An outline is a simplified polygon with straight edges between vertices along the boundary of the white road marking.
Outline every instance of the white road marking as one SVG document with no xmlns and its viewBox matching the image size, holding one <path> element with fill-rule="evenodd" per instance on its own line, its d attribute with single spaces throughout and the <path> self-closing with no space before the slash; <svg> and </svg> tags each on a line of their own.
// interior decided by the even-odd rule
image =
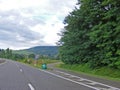
<svg viewBox="0 0 120 90">
<path fill-rule="evenodd" d="M 120 88 L 113 87 L 102 83 L 96 82 L 88 79 L 82 78 L 74 75 L 68 74 L 71 76 L 73 76 L 77 78 L 81 78 L 84 82 L 84 80 L 88 81 L 92 83 L 92 82 L 97 84 L 105 86 L 110 88 L 110 90 L 112 89 L 113 90 L 120 90 Z M 67 73 L 59 71 L 55 71 L 57 72 L 64 73 L 62 74 L 67 74 Z M 99 90 L 100 90 L 100 89 L 99 88 Z"/>
<path fill-rule="evenodd" d="M 63 79 L 69 81 L 82 85 L 96 90 L 101 90 L 95 87 L 90 86 L 83 83 L 72 80 L 64 77 L 50 72 L 44 70 L 40 70 L 39 68 L 39 70 L 52 75 Z"/>
<path fill-rule="evenodd" d="M 24 72 L 23 71 L 17 63 L 15 63 L 18 68 L 19 68 L 20 72 Z"/>
<path fill-rule="evenodd" d="M 84 81 L 86 79 L 80 78 L 82 79 L 78 79 L 78 81 Z"/>
<path fill-rule="evenodd" d="M 87 83 L 91 85 L 96 85 L 98 83 L 94 82 L 90 82 L 92 83 Z"/>
<path fill-rule="evenodd" d="M 84 83 L 75 81 L 65 77 L 52 73 L 51 72 L 39 69 L 39 70 L 47 73 L 60 78 L 73 82 L 87 87 L 97 90 L 101 90 L 101 89 L 94 86 L 87 85 L 87 82 L 86 84 Z M 64 73 L 66 72 L 56 71 L 58 72 L 72 76 L 85 80 L 95 84 L 95 83 L 101 85 L 105 86 L 109 88 L 108 90 L 120 90 L 119 88 L 114 87 L 101 83 L 97 82 L 87 79 L 76 76 L 70 74 Z"/>
<path fill-rule="evenodd" d="M 69 74 L 65 73 L 67 74 L 64 75 L 71 75 Z"/>
<path fill-rule="evenodd" d="M 74 78 L 78 78 L 76 76 L 71 75 L 68 77 Z"/>
<path fill-rule="evenodd" d="M 31 90 L 35 90 L 33 86 L 29 83 L 28 85 Z"/>
<path fill-rule="evenodd" d="M 22 68 L 21 70 L 20 68 L 20 72 L 23 72 Z"/>
<path fill-rule="evenodd" d="M 18 64 L 14 62 L 15 65 L 19 68 L 20 68 Z"/>
</svg>

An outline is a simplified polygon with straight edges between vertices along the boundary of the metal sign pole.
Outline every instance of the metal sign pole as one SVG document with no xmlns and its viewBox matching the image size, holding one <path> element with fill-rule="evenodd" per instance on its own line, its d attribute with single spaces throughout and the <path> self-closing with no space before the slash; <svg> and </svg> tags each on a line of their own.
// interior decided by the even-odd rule
<svg viewBox="0 0 120 90">
<path fill-rule="evenodd" d="M 35 55 L 35 58 L 34 61 L 35 59 L 34 66 L 38 65 L 37 64 L 37 60 L 39 59 L 39 55 Z"/>
</svg>

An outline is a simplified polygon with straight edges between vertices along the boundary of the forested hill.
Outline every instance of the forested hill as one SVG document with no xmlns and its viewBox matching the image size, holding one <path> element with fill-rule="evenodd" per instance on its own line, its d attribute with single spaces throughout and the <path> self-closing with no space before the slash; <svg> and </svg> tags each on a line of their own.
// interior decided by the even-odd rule
<svg viewBox="0 0 120 90">
<path fill-rule="evenodd" d="M 34 47 L 27 49 L 14 51 L 14 53 L 23 54 L 37 54 L 44 55 L 52 57 L 56 56 L 58 53 L 58 47 L 56 46 L 37 46 L 35 47 Z"/>
<path fill-rule="evenodd" d="M 30 52 L 33 52 L 35 54 L 39 54 L 44 55 L 53 56 L 58 54 L 58 47 L 56 46 L 38 46 L 36 47 L 31 48 L 25 50 L 27 51 Z"/>
</svg>

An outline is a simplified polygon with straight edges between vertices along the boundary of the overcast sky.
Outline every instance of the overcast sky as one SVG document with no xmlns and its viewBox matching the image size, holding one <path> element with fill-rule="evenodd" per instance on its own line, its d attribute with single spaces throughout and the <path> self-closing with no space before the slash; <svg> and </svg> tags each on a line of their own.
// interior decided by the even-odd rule
<svg viewBox="0 0 120 90">
<path fill-rule="evenodd" d="M 64 26 L 63 23 L 62 23 L 65 17 L 66 16 L 74 9 L 75 5 L 77 2 L 77 0 L 0 0 L 0 48 L 6 49 L 4 48 L 18 49 L 22 49 L 37 46 L 41 46 L 56 45 L 56 43 L 60 38 L 61 37 L 56 34 L 59 33 Z"/>
</svg>

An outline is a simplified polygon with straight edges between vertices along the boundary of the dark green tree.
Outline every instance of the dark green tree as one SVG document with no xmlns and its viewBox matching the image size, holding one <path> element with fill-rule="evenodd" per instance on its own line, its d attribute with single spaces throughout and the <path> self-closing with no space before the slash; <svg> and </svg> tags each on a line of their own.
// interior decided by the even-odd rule
<svg viewBox="0 0 120 90">
<path fill-rule="evenodd" d="M 115 68 L 120 68 L 119 65 L 120 67 L 120 31 L 120 11 L 119 13 L 120 7 L 119 0 L 78 0 L 78 2 L 79 8 L 74 9 L 74 11 L 69 14 L 65 19 L 64 22 L 66 26 L 65 27 L 61 34 L 62 37 L 60 41 L 59 40 L 60 48 L 60 56 L 63 62 L 70 64 L 79 63 L 79 64 L 84 63 L 89 63 L 90 67 L 95 68 L 93 67 L 107 66 L 111 66 Z"/>
<path fill-rule="evenodd" d="M 5 51 L 5 56 L 7 59 L 11 59 L 12 57 L 12 49 L 11 51 L 8 47 Z"/>
</svg>

